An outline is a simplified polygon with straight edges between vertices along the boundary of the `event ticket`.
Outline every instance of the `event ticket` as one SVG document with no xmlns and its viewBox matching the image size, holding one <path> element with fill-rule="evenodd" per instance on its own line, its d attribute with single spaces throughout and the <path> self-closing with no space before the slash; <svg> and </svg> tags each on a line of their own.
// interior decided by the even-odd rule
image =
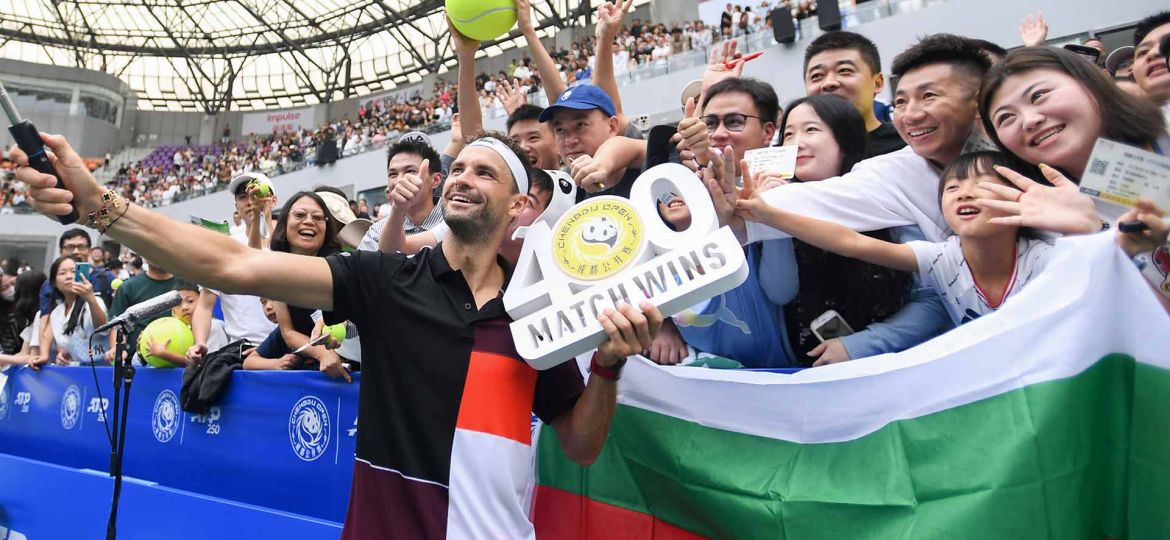
<svg viewBox="0 0 1170 540">
<path fill-rule="evenodd" d="M 744 159 L 748 162 L 749 170 L 754 173 L 769 172 L 778 172 L 785 178 L 790 178 L 794 176 L 797 154 L 797 146 L 781 146 L 777 147 L 769 147 L 745 151 Z"/>
<path fill-rule="evenodd" d="M 1102 200 L 1127 206 L 1134 206 L 1138 197 L 1149 199 L 1163 209 L 1170 209 L 1170 157 L 1161 156 L 1149 151 L 1104 139 L 1098 139 L 1090 156 L 1086 170 L 1081 179 L 1080 188 L 1082 192 Z"/>
</svg>

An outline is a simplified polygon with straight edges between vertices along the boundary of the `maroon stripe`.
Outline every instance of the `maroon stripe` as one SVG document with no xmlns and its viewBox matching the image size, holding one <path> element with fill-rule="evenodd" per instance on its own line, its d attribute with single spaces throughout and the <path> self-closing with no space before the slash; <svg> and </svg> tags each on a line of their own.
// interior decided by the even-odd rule
<svg viewBox="0 0 1170 540">
<path fill-rule="evenodd" d="M 474 340 L 473 349 L 477 352 L 491 353 L 520 360 L 518 352 L 516 351 L 509 325 L 511 321 L 506 316 L 474 323 Z"/>
<path fill-rule="evenodd" d="M 352 540 L 381 538 L 444 539 L 446 535 L 449 495 L 446 487 L 430 483 L 408 479 L 395 472 L 376 469 L 364 462 L 355 460 L 353 480 L 348 511 L 341 540 Z"/>
</svg>

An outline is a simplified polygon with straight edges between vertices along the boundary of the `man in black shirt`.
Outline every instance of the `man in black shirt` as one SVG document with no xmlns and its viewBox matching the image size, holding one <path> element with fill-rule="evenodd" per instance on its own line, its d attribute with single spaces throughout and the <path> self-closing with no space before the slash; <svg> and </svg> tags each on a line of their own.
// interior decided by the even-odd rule
<svg viewBox="0 0 1170 540">
<path fill-rule="evenodd" d="M 252 249 L 232 239 L 133 205 L 99 185 L 63 137 L 44 135 L 43 140 L 58 158 L 57 169 L 69 193 L 55 187 L 57 179 L 27 167 L 27 156 L 14 147 L 11 159 L 22 165 L 16 176 L 29 185 L 36 210 L 54 217 L 75 210 L 93 226 L 146 257 L 193 280 L 224 291 L 244 292 L 333 313 L 326 318 L 353 320 L 363 337 L 363 387 L 359 397 L 359 429 L 353 487 L 343 538 L 509 538 L 534 536 L 522 498 L 531 472 L 530 414 L 534 412 L 553 428 L 567 456 L 586 466 L 596 458 L 605 440 L 616 405 L 616 383 L 625 359 L 649 346 L 662 322 L 662 314 L 650 304 L 606 309 L 598 318 L 609 337 L 595 352 L 587 386 L 572 361 L 538 373 L 520 359 L 511 337 L 501 295 L 511 272 L 497 253 L 511 223 L 525 209 L 530 169 L 522 151 L 501 135 L 476 139 L 463 150 L 453 164 L 441 198 L 450 233 L 446 241 L 413 257 L 379 252 L 344 253 L 324 258 Z"/>
<path fill-rule="evenodd" d="M 829 93 L 840 95 L 854 104 L 864 119 L 869 137 L 869 145 L 865 158 L 886 154 L 903 148 L 907 145 L 891 124 L 880 122 L 874 111 L 874 97 L 882 91 L 884 84 L 879 53 L 873 42 L 860 34 L 844 31 L 833 31 L 822 35 L 813 41 L 806 50 L 804 64 L 804 77 L 807 95 Z"/>
</svg>

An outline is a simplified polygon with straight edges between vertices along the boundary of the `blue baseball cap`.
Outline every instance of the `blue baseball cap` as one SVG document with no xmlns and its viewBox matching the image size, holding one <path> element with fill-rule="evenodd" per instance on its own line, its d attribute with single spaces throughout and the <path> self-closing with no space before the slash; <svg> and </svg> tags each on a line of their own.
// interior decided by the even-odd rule
<svg viewBox="0 0 1170 540">
<path fill-rule="evenodd" d="M 593 109 L 599 109 L 609 117 L 616 116 L 616 109 L 612 99 L 601 89 L 595 85 L 581 84 L 567 89 L 560 95 L 555 103 L 544 109 L 538 118 L 540 122 L 548 122 L 558 110 L 563 109 L 588 110 Z"/>
</svg>

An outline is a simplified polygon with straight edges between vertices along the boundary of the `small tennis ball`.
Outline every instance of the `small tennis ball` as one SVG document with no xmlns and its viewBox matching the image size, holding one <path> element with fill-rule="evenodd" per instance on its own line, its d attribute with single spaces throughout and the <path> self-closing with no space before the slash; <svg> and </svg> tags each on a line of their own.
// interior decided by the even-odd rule
<svg viewBox="0 0 1170 540">
<path fill-rule="evenodd" d="M 256 186 L 256 188 L 253 192 L 253 197 L 258 198 L 265 198 L 271 196 L 271 190 L 270 186 L 266 183 L 253 180 L 249 183 Z"/>
<path fill-rule="evenodd" d="M 120 288 L 120 287 L 124 282 L 124 280 L 120 278 L 115 278 L 117 279 L 112 280 L 110 284 L 112 290 L 116 290 Z"/>
<path fill-rule="evenodd" d="M 166 347 L 169 352 L 176 355 L 184 356 L 188 350 L 195 342 L 193 333 L 190 327 L 175 317 L 163 317 L 152 322 L 143 330 L 139 336 L 138 352 L 147 363 L 156 368 L 172 368 L 176 366 L 170 362 L 149 354 L 149 341 L 152 337 L 156 343 L 166 343 L 170 340 Z"/>
<path fill-rule="evenodd" d="M 486 41 L 494 39 L 508 32 L 516 23 L 516 14 L 514 0 L 446 0 L 445 6 L 448 15 L 457 30 L 465 36 L 478 41 Z"/>
<path fill-rule="evenodd" d="M 346 335 L 346 324 L 343 322 L 333 325 L 323 327 L 323 331 L 331 334 L 332 338 L 339 343 L 344 342 Z"/>
</svg>

